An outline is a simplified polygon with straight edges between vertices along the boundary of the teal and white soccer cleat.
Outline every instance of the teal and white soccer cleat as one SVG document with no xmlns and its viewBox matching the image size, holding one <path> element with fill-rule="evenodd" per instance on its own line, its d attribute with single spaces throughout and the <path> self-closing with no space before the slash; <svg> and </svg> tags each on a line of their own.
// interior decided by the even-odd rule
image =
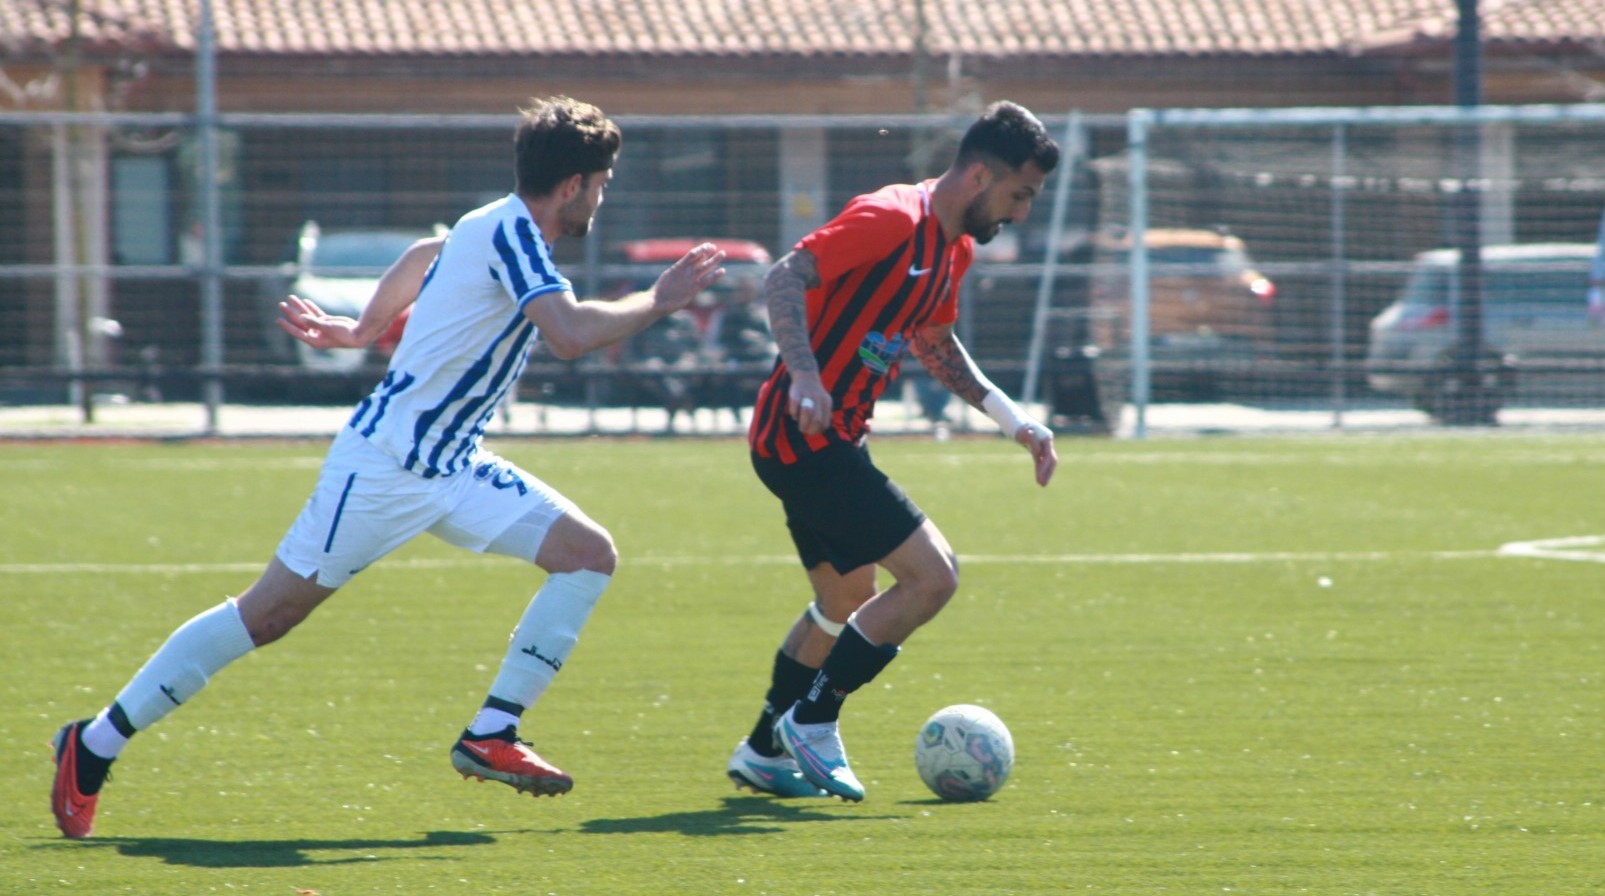
<svg viewBox="0 0 1605 896">
<path fill-rule="evenodd" d="M 815 786 L 803 777 L 796 761 L 784 753 L 775 757 L 766 757 L 755 751 L 744 737 L 735 749 L 727 765 L 727 774 L 739 789 L 747 789 L 757 793 L 767 793 L 786 798 L 803 797 L 827 797 L 831 795 Z"/>
<path fill-rule="evenodd" d="M 796 760 L 800 771 L 807 781 L 835 796 L 847 801 L 858 802 L 865 797 L 864 788 L 849 766 L 837 723 L 798 724 L 793 717 L 793 710 L 789 710 L 775 722 L 775 739 L 789 755 Z"/>
</svg>

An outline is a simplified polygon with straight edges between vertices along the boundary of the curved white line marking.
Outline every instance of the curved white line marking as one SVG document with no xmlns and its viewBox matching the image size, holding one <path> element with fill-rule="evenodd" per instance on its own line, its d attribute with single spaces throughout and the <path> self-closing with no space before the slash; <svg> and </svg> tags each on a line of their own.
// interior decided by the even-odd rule
<svg viewBox="0 0 1605 896">
<path fill-rule="evenodd" d="M 1605 563 L 1605 535 L 1585 535 L 1511 543 L 1501 546 L 1498 550 L 1499 556 L 1509 556 L 1600 563 Z"/>
</svg>

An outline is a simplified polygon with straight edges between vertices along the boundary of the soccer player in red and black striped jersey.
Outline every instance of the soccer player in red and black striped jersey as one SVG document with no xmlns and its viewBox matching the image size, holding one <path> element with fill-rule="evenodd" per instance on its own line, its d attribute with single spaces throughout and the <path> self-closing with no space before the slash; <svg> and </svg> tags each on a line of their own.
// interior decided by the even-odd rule
<svg viewBox="0 0 1605 896">
<path fill-rule="evenodd" d="M 1031 451 L 1038 485 L 1047 485 L 1057 464 L 1051 433 L 988 381 L 954 335 L 961 282 L 973 258 L 974 244 L 991 240 L 1003 225 L 1024 220 L 1060 153 L 1039 120 L 1019 104 L 999 101 L 969 127 L 947 172 L 923 183 L 892 185 L 854 199 L 835 219 L 805 237 L 771 269 L 764 283 L 771 323 L 782 356 L 759 391 L 748 440 L 756 473 L 783 504 L 786 522 L 815 595 L 777 651 L 763 713 L 731 758 L 726 770 L 737 785 L 785 796 L 835 796 L 858 802 L 865 792 L 849 767 L 836 724 L 845 696 L 873 679 L 899 651 L 904 640 L 938 613 L 957 588 L 956 556 L 937 527 L 871 460 L 865 441 L 875 402 L 898 374 L 901 358 L 911 352 L 944 387 L 994 418 L 1006 434 Z M 884 567 L 896 581 L 876 592 L 876 566 Z"/>
</svg>

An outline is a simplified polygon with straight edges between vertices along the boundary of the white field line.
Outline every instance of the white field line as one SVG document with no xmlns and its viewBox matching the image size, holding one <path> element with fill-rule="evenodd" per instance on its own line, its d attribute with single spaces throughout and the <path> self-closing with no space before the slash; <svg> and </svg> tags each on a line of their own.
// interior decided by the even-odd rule
<svg viewBox="0 0 1605 896">
<path fill-rule="evenodd" d="M 1601 563 L 1605 563 L 1605 535 L 1588 535 L 1509 543 L 1500 547 L 1498 553 L 1504 556 Z"/>
<path fill-rule="evenodd" d="M 1369 562 L 1415 557 L 1439 560 L 1480 559 L 1502 556 L 1555 556 L 1559 559 L 1580 559 L 1575 557 L 1506 550 L 1509 546 L 1496 550 L 1404 552 L 1399 551 L 1309 552 L 1261 552 L 1086 554 L 960 555 L 961 564 L 988 565 L 1112 565 L 1235 564 L 1311 562 Z M 0 575 L 58 575 L 91 574 L 172 575 L 224 573 L 254 573 L 265 567 L 265 562 L 165 563 L 122 563 L 67 562 L 0 564 Z M 791 565 L 799 561 L 791 555 L 643 555 L 621 561 L 625 566 L 714 566 Z M 465 568 L 485 564 L 486 558 L 477 554 L 451 558 L 422 558 L 380 561 L 376 569 L 436 569 Z M 1588 557 L 1605 563 L 1605 554 Z M 1594 543 L 1605 542 L 1605 537 L 1593 538 Z"/>
</svg>

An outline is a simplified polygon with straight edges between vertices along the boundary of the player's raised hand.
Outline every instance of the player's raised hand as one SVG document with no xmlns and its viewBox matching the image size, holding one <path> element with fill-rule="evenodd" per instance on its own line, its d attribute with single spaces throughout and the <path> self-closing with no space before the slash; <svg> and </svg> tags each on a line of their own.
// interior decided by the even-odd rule
<svg viewBox="0 0 1605 896">
<path fill-rule="evenodd" d="M 654 300 L 659 307 L 672 311 L 686 307 L 702 289 L 709 287 L 724 275 L 725 269 L 720 266 L 725 258 L 725 253 L 710 243 L 703 243 L 693 248 L 662 273 L 653 286 Z"/>
<path fill-rule="evenodd" d="M 1015 440 L 1029 449 L 1035 464 L 1036 481 L 1041 486 L 1047 486 L 1057 467 L 1057 457 L 1053 442 L 1052 432 L 1040 424 L 1032 422 L 1019 427 L 1015 434 Z"/>
<path fill-rule="evenodd" d="M 343 348 L 360 348 L 366 345 L 356 333 L 357 321 L 349 317 L 328 314 L 313 302 L 291 294 L 285 302 L 279 304 L 280 316 L 275 320 L 278 326 L 294 338 L 314 348 L 322 349 Z"/>
</svg>

